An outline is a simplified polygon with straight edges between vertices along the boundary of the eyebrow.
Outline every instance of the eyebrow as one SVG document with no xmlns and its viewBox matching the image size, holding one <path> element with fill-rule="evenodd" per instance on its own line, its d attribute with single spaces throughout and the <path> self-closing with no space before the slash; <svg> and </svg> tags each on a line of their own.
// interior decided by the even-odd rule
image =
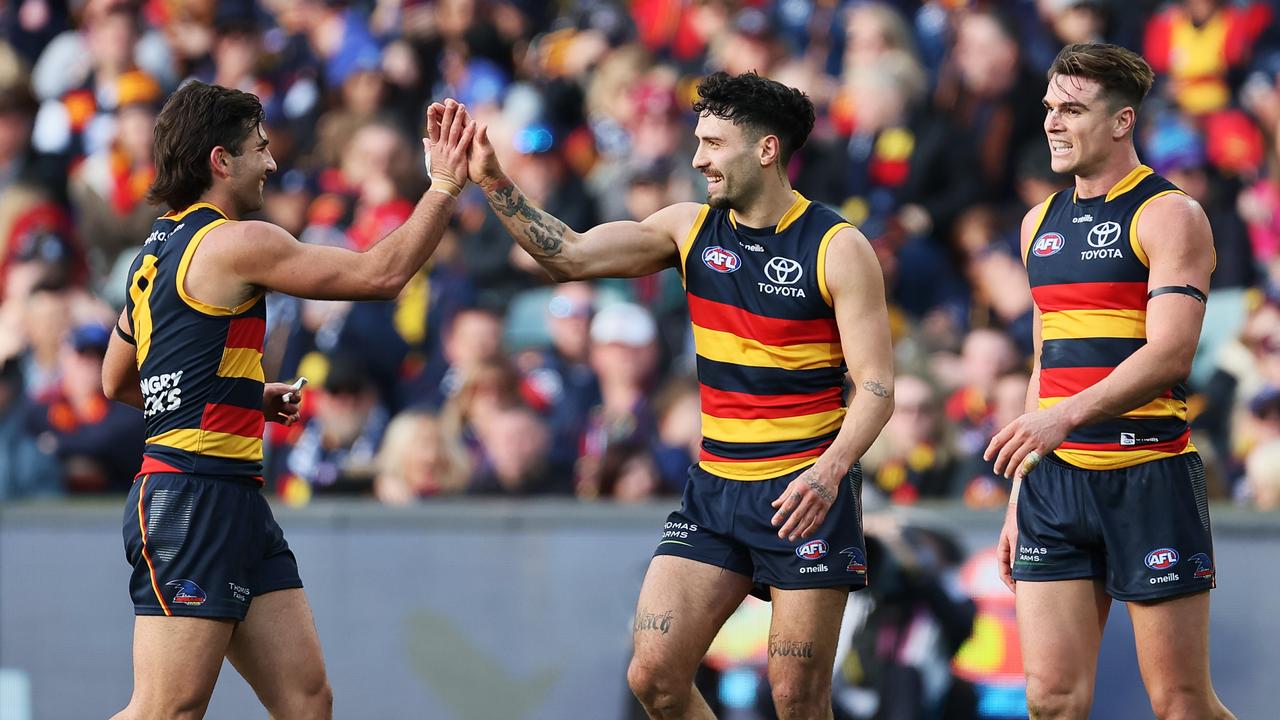
<svg viewBox="0 0 1280 720">
<path fill-rule="evenodd" d="M 1070 100 L 1059 103 L 1058 107 L 1065 109 L 1070 108 L 1075 109 L 1088 110 L 1088 106 L 1083 103 L 1076 101 Z M 1047 109 L 1051 109 L 1052 107 L 1048 99 L 1042 99 L 1042 105 Z"/>
</svg>

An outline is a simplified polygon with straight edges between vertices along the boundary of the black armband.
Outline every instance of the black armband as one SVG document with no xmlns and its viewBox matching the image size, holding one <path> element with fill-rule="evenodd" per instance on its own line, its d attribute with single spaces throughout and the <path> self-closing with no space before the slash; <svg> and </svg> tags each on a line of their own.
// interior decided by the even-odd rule
<svg viewBox="0 0 1280 720">
<path fill-rule="evenodd" d="M 1206 294 L 1197 288 L 1189 284 L 1182 286 L 1163 286 L 1150 291 L 1147 296 L 1149 300 L 1160 295 L 1172 293 L 1183 294 L 1189 296 L 1202 303 L 1207 303 L 1207 298 Z"/>
<path fill-rule="evenodd" d="M 115 334 L 128 344 L 137 346 L 135 338 L 126 332 L 117 324 L 115 326 Z"/>
</svg>

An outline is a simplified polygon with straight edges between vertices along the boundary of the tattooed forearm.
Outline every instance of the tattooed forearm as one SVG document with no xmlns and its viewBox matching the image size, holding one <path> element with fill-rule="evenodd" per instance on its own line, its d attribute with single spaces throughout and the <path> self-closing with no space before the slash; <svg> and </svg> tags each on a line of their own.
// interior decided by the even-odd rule
<svg viewBox="0 0 1280 720">
<path fill-rule="evenodd" d="M 828 503 L 834 503 L 836 496 L 815 477 L 809 476 L 806 480 L 808 486 L 812 490 L 824 501 Z"/>
<path fill-rule="evenodd" d="M 560 254 L 568 228 L 562 222 L 530 204 L 524 194 L 510 182 L 506 181 L 486 188 L 488 202 L 509 230 L 522 236 L 528 243 L 520 243 L 531 253 L 535 247 L 543 256 L 550 257 Z"/>
<path fill-rule="evenodd" d="M 877 380 L 868 380 L 863 383 L 862 387 L 878 397 L 883 398 L 888 398 L 891 391 Z"/>
<path fill-rule="evenodd" d="M 778 634 L 770 634 L 768 645 L 768 657 L 788 657 L 813 658 L 813 642 L 806 642 L 781 639 Z"/>
<path fill-rule="evenodd" d="M 660 632 L 665 635 L 669 633 L 673 617 L 673 610 L 667 610 L 664 614 L 646 613 L 638 613 L 633 624 L 633 632 L 637 632 L 649 630 Z"/>
</svg>

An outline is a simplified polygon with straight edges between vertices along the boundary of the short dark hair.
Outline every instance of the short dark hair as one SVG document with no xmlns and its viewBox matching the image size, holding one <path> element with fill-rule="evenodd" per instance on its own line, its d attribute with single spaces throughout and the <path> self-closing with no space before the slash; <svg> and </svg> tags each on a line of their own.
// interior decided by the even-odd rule
<svg viewBox="0 0 1280 720">
<path fill-rule="evenodd" d="M 177 211 L 194 203 L 213 183 L 208 159 L 213 147 L 223 146 L 234 156 L 240 156 L 245 138 L 264 120 L 265 114 L 257 96 L 241 91 L 191 80 L 172 94 L 158 115 L 154 130 L 154 153 L 156 177 L 147 194 L 147 200 L 154 204 L 164 203 Z"/>
<path fill-rule="evenodd" d="M 1047 73 L 1050 80 L 1056 75 L 1087 78 L 1098 82 L 1102 88 L 1102 94 L 1107 100 L 1113 111 L 1128 106 L 1137 111 L 1154 83 L 1154 74 L 1148 63 L 1138 54 L 1121 46 L 1103 43 L 1081 43 L 1066 46 L 1058 54 Z"/>
<path fill-rule="evenodd" d="M 814 103 L 802 92 L 752 72 L 731 76 L 722 71 L 706 77 L 698 86 L 697 91 L 700 98 L 691 108 L 700 115 L 706 113 L 757 132 L 776 135 L 780 141 L 780 159 L 784 165 L 795 151 L 803 146 L 815 123 Z"/>
</svg>

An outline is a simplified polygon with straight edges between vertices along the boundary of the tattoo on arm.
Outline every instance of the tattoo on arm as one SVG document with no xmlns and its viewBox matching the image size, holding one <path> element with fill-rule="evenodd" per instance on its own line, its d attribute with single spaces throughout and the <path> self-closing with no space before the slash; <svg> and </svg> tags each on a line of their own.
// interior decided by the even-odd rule
<svg viewBox="0 0 1280 720">
<path fill-rule="evenodd" d="M 812 490 L 824 501 L 828 503 L 834 503 L 835 499 L 835 495 L 819 481 L 814 476 L 808 476 L 806 480 L 808 487 Z"/>
<path fill-rule="evenodd" d="M 888 388 L 887 388 L 877 380 L 868 380 L 863 383 L 862 387 L 878 397 L 883 398 L 889 397 L 890 392 Z"/>
<path fill-rule="evenodd" d="M 813 641 L 807 642 L 781 639 L 778 634 L 770 634 L 768 644 L 768 654 L 769 658 L 778 657 L 786 657 L 813 658 Z"/>
<path fill-rule="evenodd" d="M 524 194 L 513 184 L 508 181 L 486 188 L 486 196 L 490 205 L 511 231 L 519 229 L 528 244 L 522 244 L 528 249 L 530 244 L 546 257 L 553 257 L 561 252 L 568 228 L 563 222 L 531 205 Z M 513 219 L 517 225 L 507 222 L 506 217 Z"/>
<path fill-rule="evenodd" d="M 663 614 L 647 613 L 637 613 L 636 617 L 633 624 L 633 632 L 648 631 L 657 631 L 664 635 L 669 633 L 670 628 L 673 617 L 673 610 L 668 610 Z"/>
</svg>

